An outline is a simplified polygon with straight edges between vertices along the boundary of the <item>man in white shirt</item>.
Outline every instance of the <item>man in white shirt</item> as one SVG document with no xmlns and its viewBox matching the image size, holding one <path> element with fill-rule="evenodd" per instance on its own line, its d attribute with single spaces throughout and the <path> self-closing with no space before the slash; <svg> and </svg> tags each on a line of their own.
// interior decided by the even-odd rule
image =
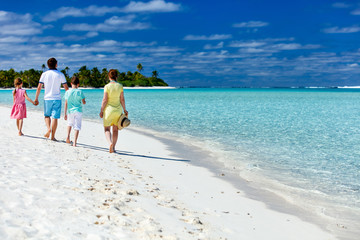
<svg viewBox="0 0 360 240">
<path fill-rule="evenodd" d="M 61 111 L 61 98 L 60 89 L 62 84 L 66 91 L 68 90 L 68 86 L 64 74 L 57 70 L 57 60 L 54 58 L 50 58 L 47 62 L 49 69 L 48 71 L 42 73 L 39 82 L 36 93 L 35 104 L 38 105 L 39 103 L 38 98 L 42 88 L 44 86 L 45 90 L 44 99 L 44 110 L 45 122 L 47 127 L 47 131 L 44 137 L 49 138 L 51 133 L 51 140 L 56 141 L 55 137 L 58 121 L 60 117 Z"/>
</svg>

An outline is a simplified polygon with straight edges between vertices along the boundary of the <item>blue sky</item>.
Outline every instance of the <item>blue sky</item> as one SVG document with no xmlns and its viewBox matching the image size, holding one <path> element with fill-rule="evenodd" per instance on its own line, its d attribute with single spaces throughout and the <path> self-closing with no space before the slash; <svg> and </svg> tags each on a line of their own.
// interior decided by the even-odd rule
<svg viewBox="0 0 360 240">
<path fill-rule="evenodd" d="M 172 86 L 236 86 L 240 87 L 279 86 L 360 86 L 360 1 L 304 0 L 300 1 L 264 0 L 185 1 L 167 0 L 142 0 L 64 1 L 34 0 L 32 1 L 3 1 L 0 7 L 0 69 L 40 69 L 49 57 L 56 57 L 59 62 L 59 70 L 69 66 L 71 72 L 77 71 L 81 66 L 104 68 L 116 68 L 122 71 L 135 71 L 137 63 L 142 63 L 145 75 L 150 76 L 153 70 L 157 70 L 162 78 Z"/>
</svg>

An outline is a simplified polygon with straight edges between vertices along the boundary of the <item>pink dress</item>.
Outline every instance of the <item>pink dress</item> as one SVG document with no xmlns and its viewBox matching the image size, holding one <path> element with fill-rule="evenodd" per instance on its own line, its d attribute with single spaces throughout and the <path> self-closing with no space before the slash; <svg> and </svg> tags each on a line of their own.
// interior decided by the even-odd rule
<svg viewBox="0 0 360 240">
<path fill-rule="evenodd" d="M 26 118 L 26 113 L 25 94 L 25 90 L 23 89 L 17 89 L 15 94 L 15 98 L 14 105 L 13 105 L 10 118 L 13 119 L 21 119 Z"/>
</svg>

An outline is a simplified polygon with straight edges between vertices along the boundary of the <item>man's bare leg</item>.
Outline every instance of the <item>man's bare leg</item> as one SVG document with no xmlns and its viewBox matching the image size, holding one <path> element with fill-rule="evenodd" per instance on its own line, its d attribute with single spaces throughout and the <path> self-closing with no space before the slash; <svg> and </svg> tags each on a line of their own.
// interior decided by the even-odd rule
<svg viewBox="0 0 360 240">
<path fill-rule="evenodd" d="M 45 122 L 47 129 L 47 131 L 45 135 L 44 136 L 44 137 L 49 138 L 51 133 L 51 118 L 49 117 L 45 117 Z"/>
<path fill-rule="evenodd" d="M 55 137 L 55 133 L 56 133 L 58 123 L 58 119 L 52 119 L 51 130 L 51 140 L 56 141 L 57 141 Z"/>
</svg>

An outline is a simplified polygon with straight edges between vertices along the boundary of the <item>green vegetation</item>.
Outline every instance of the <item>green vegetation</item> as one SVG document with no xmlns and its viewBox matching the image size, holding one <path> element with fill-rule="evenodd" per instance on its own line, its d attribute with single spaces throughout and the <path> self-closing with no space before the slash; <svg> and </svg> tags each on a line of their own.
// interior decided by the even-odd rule
<svg viewBox="0 0 360 240">
<path fill-rule="evenodd" d="M 7 70 L 0 70 L 0 87 L 5 88 L 13 87 L 14 79 L 18 77 L 22 78 L 23 82 L 24 82 L 23 86 L 27 88 L 37 87 L 41 74 L 47 69 L 43 63 L 42 70 L 37 70 L 33 69 L 17 72 L 13 69 Z M 138 71 L 132 72 L 131 71 L 125 72 L 119 72 L 117 81 L 127 87 L 144 86 L 169 86 L 160 78 L 158 78 L 159 74 L 156 70 L 153 71 L 151 77 L 147 77 L 139 73 L 143 70 L 143 66 L 140 62 L 137 66 Z M 82 66 L 74 75 L 79 77 L 80 81 L 80 87 L 93 87 L 97 88 L 105 86 L 108 81 L 108 71 L 105 67 L 100 71 L 96 66 L 92 69 L 88 69 L 86 66 Z M 69 85 L 70 85 L 69 67 L 65 67 L 61 72 L 65 75 Z"/>
</svg>

